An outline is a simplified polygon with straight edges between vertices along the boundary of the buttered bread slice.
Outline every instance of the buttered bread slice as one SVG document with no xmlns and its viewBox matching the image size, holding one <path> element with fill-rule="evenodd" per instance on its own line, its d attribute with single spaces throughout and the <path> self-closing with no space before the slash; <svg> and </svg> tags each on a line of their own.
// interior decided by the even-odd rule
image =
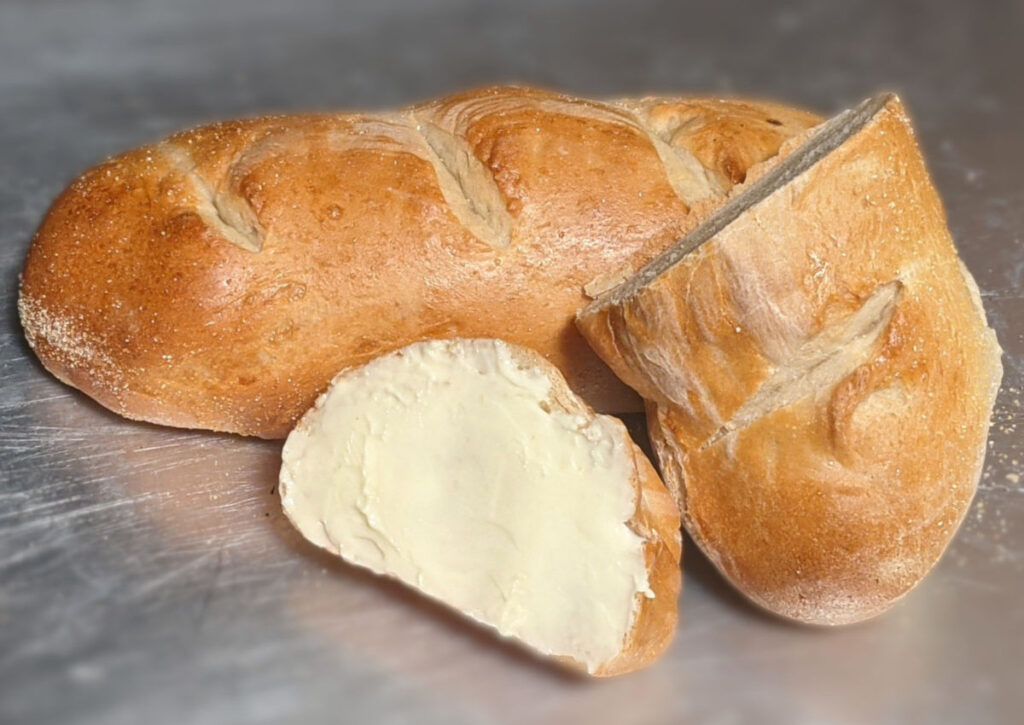
<svg viewBox="0 0 1024 725">
<path fill-rule="evenodd" d="M 536 353 L 495 339 L 458 339 L 417 343 L 340 374 L 290 435 L 284 447 L 280 490 L 286 515 L 306 538 L 352 563 L 399 580 L 538 651 L 600 676 L 617 674 L 650 664 L 667 646 L 676 627 L 681 548 L 678 512 L 670 495 L 619 419 L 596 414 L 570 391 L 558 370 Z"/>
</svg>

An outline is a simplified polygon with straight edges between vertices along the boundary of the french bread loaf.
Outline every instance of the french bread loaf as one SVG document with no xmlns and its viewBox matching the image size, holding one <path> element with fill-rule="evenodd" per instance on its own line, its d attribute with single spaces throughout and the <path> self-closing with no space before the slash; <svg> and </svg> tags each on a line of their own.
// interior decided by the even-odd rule
<svg viewBox="0 0 1024 725">
<path fill-rule="evenodd" d="M 814 115 L 765 103 L 659 98 L 594 102 L 523 88 L 495 88 L 455 96 L 393 113 L 281 116 L 229 122 L 193 129 L 102 163 L 76 179 L 53 205 L 31 245 L 21 279 L 19 311 L 28 341 L 49 371 L 123 416 L 169 425 L 211 429 L 265 437 L 283 437 L 337 371 L 422 339 L 498 336 L 535 349 L 565 372 L 572 389 L 601 411 L 639 410 L 639 400 L 593 354 L 572 324 L 590 281 L 593 294 L 651 258 L 705 217 L 752 165 L 774 155 L 782 142 L 819 122 Z"/>
<path fill-rule="evenodd" d="M 1001 378 L 1000 348 L 986 321 L 977 287 L 958 257 L 904 108 L 894 96 L 872 99 L 797 140 L 751 174 L 742 190 L 691 234 L 581 311 L 578 326 L 603 359 L 647 400 L 649 429 L 664 479 L 681 506 L 683 525 L 725 576 L 753 601 L 784 617 L 819 624 L 844 624 L 879 614 L 916 585 L 940 558 L 965 514 L 978 484 L 993 403 Z"/>
<path fill-rule="evenodd" d="M 678 508 L 644 454 L 633 444 L 621 420 L 596 414 L 570 391 L 559 371 L 535 352 L 492 339 L 449 339 L 416 343 L 339 374 L 289 436 L 284 446 L 279 490 L 286 515 L 307 539 L 354 564 L 397 579 L 544 654 L 598 676 L 618 674 L 648 665 L 668 646 L 676 627 L 681 548 Z"/>
</svg>

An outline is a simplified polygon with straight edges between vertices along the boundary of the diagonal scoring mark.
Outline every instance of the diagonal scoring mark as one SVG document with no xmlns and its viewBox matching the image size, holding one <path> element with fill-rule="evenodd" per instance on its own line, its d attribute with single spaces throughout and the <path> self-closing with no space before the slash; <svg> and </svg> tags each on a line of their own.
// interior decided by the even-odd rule
<svg viewBox="0 0 1024 725">
<path fill-rule="evenodd" d="M 424 140 L 428 159 L 434 166 L 442 193 L 455 217 L 477 238 L 496 250 L 506 249 L 511 243 L 512 218 L 507 209 L 506 203 L 491 172 L 474 154 L 468 142 L 428 121 L 413 118 L 415 128 Z"/>
<path fill-rule="evenodd" d="M 731 419 L 719 428 L 699 449 L 704 450 L 729 435 L 748 426 L 778 410 L 788 406 L 818 391 L 830 388 L 870 359 L 878 341 L 888 328 L 903 285 L 897 280 L 880 287 L 852 314 L 831 324 L 800 346 L 791 357 L 780 364 L 775 371 L 734 414 Z"/>
<path fill-rule="evenodd" d="M 196 212 L 210 227 L 217 229 L 226 240 L 234 245 L 251 252 L 260 252 L 263 246 L 264 232 L 253 210 L 245 200 L 227 190 L 214 190 L 206 180 L 197 172 L 195 163 L 186 149 L 167 143 L 163 143 L 161 149 L 175 169 L 191 181 L 200 199 Z"/>
<path fill-rule="evenodd" d="M 636 126 L 648 139 L 653 146 L 664 168 L 667 180 L 675 193 L 689 207 L 707 199 L 724 195 L 726 190 L 715 178 L 713 173 L 702 164 L 689 150 L 671 144 L 672 134 L 679 128 L 661 131 L 655 128 L 646 112 L 636 104 L 623 101 L 618 104 L 624 112 L 629 114 Z"/>
</svg>

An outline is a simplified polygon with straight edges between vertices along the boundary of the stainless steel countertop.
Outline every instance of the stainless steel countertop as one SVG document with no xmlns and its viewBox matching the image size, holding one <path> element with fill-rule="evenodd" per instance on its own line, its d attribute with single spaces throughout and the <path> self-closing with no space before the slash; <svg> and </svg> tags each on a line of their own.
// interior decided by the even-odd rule
<svg viewBox="0 0 1024 725">
<path fill-rule="evenodd" d="M 884 2 L 857 8 L 841 0 L 770 3 L 577 2 L 561 0 L 508 3 L 292 0 L 141 2 L 3 0 L 0 6 L 0 380 L 0 723 L 258 723 L 269 722 L 468 723 L 969 723 L 1020 722 L 1024 708 L 1024 447 L 1022 443 L 1024 368 L 1024 158 L 1023 5 L 1019 2 Z M 122 421 L 45 374 L 22 340 L 15 310 L 16 277 L 33 231 L 51 201 L 73 175 L 109 154 L 200 121 L 272 110 L 386 106 L 499 80 L 522 80 L 591 95 L 661 91 L 752 94 L 832 112 L 880 89 L 895 88 L 909 104 L 963 256 L 980 283 L 988 314 L 1006 351 L 1006 370 L 981 489 L 964 525 L 937 570 L 903 603 L 876 621 L 836 631 L 811 630 L 777 621 L 752 609 L 726 586 L 692 545 L 687 549 L 681 630 L 664 660 L 644 672 L 610 681 L 583 681 L 562 675 L 432 604 L 311 550 L 286 524 L 273 493 L 280 445 Z"/>
</svg>

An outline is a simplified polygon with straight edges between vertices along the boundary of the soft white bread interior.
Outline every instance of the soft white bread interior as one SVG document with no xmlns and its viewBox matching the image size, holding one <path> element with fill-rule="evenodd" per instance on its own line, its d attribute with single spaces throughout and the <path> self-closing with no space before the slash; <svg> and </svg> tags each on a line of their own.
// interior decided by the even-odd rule
<svg viewBox="0 0 1024 725">
<path fill-rule="evenodd" d="M 652 467 L 618 419 L 596 414 L 570 391 L 560 373 L 537 353 L 494 339 L 454 339 L 416 343 L 338 375 L 285 442 L 279 490 L 287 516 L 307 539 L 359 566 L 398 579 L 543 654 L 553 656 L 595 675 L 613 675 L 648 665 L 666 648 L 676 628 L 681 556 L 678 509 Z"/>
<path fill-rule="evenodd" d="M 1000 348 L 987 324 L 976 285 L 958 258 L 906 114 L 895 96 L 882 96 L 837 117 L 750 174 L 744 187 L 714 216 L 635 275 L 580 312 L 578 326 L 601 357 L 648 401 L 648 425 L 665 481 L 680 502 L 684 526 L 727 578 L 754 601 L 777 614 L 807 622 L 838 625 L 879 614 L 911 589 L 936 563 L 962 520 L 978 484 L 992 406 L 1001 377 Z"/>
</svg>

